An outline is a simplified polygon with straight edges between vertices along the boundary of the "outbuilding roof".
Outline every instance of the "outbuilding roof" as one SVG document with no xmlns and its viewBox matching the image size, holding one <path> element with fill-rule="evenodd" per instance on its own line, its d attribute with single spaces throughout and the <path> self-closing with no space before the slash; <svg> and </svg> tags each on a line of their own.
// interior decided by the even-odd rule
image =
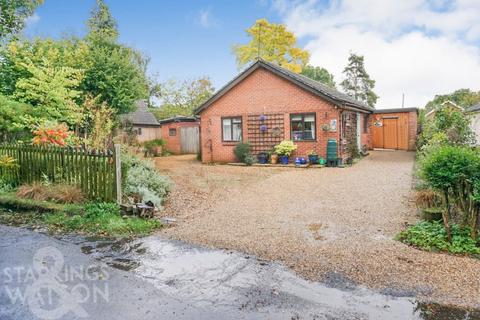
<svg viewBox="0 0 480 320">
<path fill-rule="evenodd" d="M 160 120 L 159 121 L 160 124 L 162 124 L 174 122 L 194 122 L 198 120 L 196 117 L 192 116 L 188 116 L 176 115 L 176 116 Z"/>
<path fill-rule="evenodd" d="M 477 104 L 472 106 L 467 109 L 468 112 L 479 112 L 480 110 L 480 103 Z"/>
<path fill-rule="evenodd" d="M 156 126 L 160 125 L 153 114 L 148 109 L 148 103 L 144 100 L 139 100 L 135 102 L 136 110 L 130 113 L 119 116 L 122 122 L 127 122 L 134 125 Z"/>
<path fill-rule="evenodd" d="M 395 113 L 410 112 L 414 112 L 418 113 L 418 108 L 394 108 L 390 109 L 375 109 L 373 113 L 375 114 L 388 113 Z"/>
<path fill-rule="evenodd" d="M 207 108 L 242 80 L 259 68 L 264 68 L 285 79 L 292 82 L 306 90 L 311 92 L 339 106 L 339 107 L 355 109 L 359 111 L 373 112 L 374 109 L 346 94 L 319 82 L 281 67 L 275 64 L 262 60 L 258 60 L 219 90 L 208 100 L 195 110 L 195 114 L 198 114 Z"/>
</svg>

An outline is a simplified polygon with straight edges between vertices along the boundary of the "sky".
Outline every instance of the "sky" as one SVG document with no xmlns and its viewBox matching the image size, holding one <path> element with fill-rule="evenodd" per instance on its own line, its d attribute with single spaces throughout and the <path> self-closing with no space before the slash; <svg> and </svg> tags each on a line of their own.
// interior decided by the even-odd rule
<svg viewBox="0 0 480 320">
<path fill-rule="evenodd" d="M 258 19 L 265 18 L 272 22 L 285 24 L 298 37 L 298 45 L 311 53 L 311 65 L 324 67 L 334 74 L 337 84 L 343 80 L 342 72 L 347 62 L 348 55 L 353 52 L 365 56 L 365 66 L 367 71 L 376 82 L 375 92 L 380 96 L 376 108 L 396 108 L 402 106 L 402 94 L 406 95 L 404 107 L 422 107 L 437 94 L 445 94 L 460 88 L 480 89 L 480 0 L 244 0 L 240 1 L 228 0 L 138 0 L 134 1 L 105 0 L 118 24 L 121 42 L 134 47 L 150 57 L 149 73 L 156 76 L 162 81 L 170 79 L 182 80 L 208 76 L 217 89 L 233 78 L 239 71 L 231 49 L 232 45 L 249 41 L 244 31 Z M 28 20 L 25 35 L 29 37 L 51 37 L 56 38 L 72 34 L 83 36 L 86 31 L 85 23 L 94 5 L 95 0 L 47 0 Z"/>
</svg>

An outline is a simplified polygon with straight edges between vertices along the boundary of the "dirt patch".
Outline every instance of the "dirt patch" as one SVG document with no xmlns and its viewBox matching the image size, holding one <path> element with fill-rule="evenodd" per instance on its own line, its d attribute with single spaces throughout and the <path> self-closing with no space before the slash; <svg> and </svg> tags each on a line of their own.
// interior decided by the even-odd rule
<svg viewBox="0 0 480 320">
<path fill-rule="evenodd" d="M 201 165 L 191 157 L 160 158 L 156 162 L 160 170 L 172 177 L 177 184 L 162 214 L 179 218 L 177 226 L 165 229 L 162 233 L 170 237 L 208 246 L 240 250 L 266 259 L 279 260 L 310 280 L 322 280 L 333 272 L 342 273 L 357 283 L 382 290 L 386 289 L 416 293 L 420 296 L 437 302 L 474 307 L 479 307 L 480 287 L 480 261 L 470 258 L 423 252 L 393 240 L 394 236 L 408 224 L 416 221 L 415 210 L 411 201 L 413 153 L 401 152 L 373 152 L 370 156 L 350 168 L 300 169 L 241 167 Z"/>
</svg>

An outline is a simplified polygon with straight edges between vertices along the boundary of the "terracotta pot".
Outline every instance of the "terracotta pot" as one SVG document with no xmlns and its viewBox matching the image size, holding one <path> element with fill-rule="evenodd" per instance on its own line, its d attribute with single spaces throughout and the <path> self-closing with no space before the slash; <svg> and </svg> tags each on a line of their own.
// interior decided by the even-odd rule
<svg viewBox="0 0 480 320">
<path fill-rule="evenodd" d="M 270 157 L 271 163 L 273 164 L 277 164 L 278 162 L 278 155 L 276 154 L 272 154 Z"/>
</svg>

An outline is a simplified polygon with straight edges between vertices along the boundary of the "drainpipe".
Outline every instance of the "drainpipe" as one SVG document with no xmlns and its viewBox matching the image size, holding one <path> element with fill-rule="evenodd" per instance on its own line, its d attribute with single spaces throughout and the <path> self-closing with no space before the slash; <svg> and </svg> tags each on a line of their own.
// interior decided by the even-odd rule
<svg viewBox="0 0 480 320">
<path fill-rule="evenodd" d="M 362 149 L 361 146 L 361 118 L 360 120 L 361 113 L 359 112 L 356 113 L 357 117 L 357 126 L 356 130 L 357 142 L 358 150 L 360 151 Z"/>
</svg>

